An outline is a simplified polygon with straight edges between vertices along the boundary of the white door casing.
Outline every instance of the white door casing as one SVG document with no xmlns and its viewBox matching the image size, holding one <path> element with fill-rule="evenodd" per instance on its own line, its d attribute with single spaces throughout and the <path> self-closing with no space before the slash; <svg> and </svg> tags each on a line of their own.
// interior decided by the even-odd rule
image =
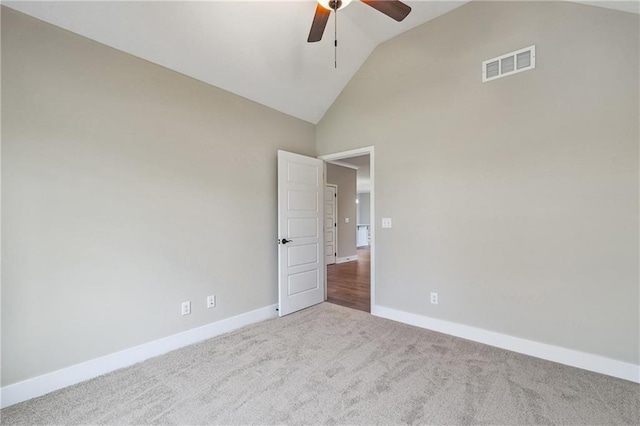
<svg viewBox="0 0 640 426">
<path fill-rule="evenodd" d="M 337 185 L 327 184 L 325 191 L 325 221 L 324 225 L 325 233 L 325 261 L 326 265 L 335 264 L 337 255 Z"/>
<path fill-rule="evenodd" d="M 324 301 L 324 246 L 323 242 L 324 170 L 323 160 L 309 157 L 278 150 L 278 266 L 279 292 L 279 315 L 283 316 Z"/>
</svg>

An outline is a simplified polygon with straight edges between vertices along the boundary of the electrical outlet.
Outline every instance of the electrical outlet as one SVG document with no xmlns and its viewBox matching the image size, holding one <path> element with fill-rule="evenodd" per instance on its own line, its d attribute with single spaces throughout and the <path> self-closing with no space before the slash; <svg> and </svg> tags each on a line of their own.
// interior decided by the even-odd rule
<svg viewBox="0 0 640 426">
<path fill-rule="evenodd" d="M 351 220 L 347 217 L 345 217 L 345 223 L 349 223 L 350 221 Z"/>
<path fill-rule="evenodd" d="M 431 304 L 436 304 L 436 306 L 439 302 L 438 297 L 438 293 L 436 292 L 431 292 L 430 294 L 430 298 Z"/>
<path fill-rule="evenodd" d="M 207 308 L 214 308 L 216 305 L 216 300 L 215 295 L 211 295 L 207 297 Z"/>
<path fill-rule="evenodd" d="M 187 301 L 182 303 L 181 312 L 183 316 L 191 314 L 191 302 L 189 301 Z"/>
<path fill-rule="evenodd" d="M 382 228 L 392 228 L 392 219 L 390 218 L 382 218 Z"/>
</svg>

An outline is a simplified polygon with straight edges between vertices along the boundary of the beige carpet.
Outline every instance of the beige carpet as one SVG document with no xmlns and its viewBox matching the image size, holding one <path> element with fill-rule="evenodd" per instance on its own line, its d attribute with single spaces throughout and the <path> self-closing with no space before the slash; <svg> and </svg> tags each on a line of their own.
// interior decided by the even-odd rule
<svg viewBox="0 0 640 426">
<path fill-rule="evenodd" d="M 158 357 L 133 366 L 2 410 L 2 424 L 397 424 L 401 423 L 462 424 L 638 424 L 640 420 L 640 385 L 506 351 L 375 317 L 363 312 L 325 303 L 284 318 L 271 320 Z"/>
</svg>

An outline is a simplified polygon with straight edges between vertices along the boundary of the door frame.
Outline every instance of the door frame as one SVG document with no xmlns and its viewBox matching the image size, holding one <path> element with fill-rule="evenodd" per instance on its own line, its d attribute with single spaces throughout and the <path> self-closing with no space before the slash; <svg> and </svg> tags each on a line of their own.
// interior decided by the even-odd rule
<svg viewBox="0 0 640 426">
<path fill-rule="evenodd" d="M 370 264 L 370 304 L 372 312 L 375 305 L 375 269 L 376 255 L 375 244 L 376 236 L 375 201 L 375 165 L 374 146 L 368 146 L 360 148 L 354 149 L 335 153 L 322 155 L 317 157 L 324 161 L 324 183 L 326 187 L 326 166 L 327 162 L 335 162 L 340 160 L 358 156 L 366 155 L 370 155 L 370 181 L 371 185 L 370 200 L 370 216 L 371 234 L 370 251 L 371 255 Z M 325 299 L 326 301 L 327 283 L 327 266 L 325 262 L 325 272 L 324 276 L 325 282 Z"/>
</svg>

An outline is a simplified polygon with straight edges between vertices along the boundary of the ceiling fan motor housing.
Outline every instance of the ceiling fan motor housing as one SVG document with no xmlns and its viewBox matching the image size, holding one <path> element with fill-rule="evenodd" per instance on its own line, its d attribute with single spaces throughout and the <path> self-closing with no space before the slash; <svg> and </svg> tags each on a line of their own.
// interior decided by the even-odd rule
<svg viewBox="0 0 640 426">
<path fill-rule="evenodd" d="M 307 42 L 315 42 L 320 41 L 330 15 L 331 11 L 336 12 L 350 4 L 353 0 L 317 0 L 316 10 Z M 411 11 L 411 7 L 403 3 L 399 0 L 361 0 L 361 2 L 375 9 L 393 19 L 399 22 L 403 20 Z"/>
</svg>

